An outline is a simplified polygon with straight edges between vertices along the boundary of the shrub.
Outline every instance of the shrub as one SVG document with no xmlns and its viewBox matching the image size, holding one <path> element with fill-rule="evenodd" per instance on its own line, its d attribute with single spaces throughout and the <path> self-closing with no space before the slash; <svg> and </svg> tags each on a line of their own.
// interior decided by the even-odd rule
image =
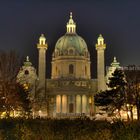
<svg viewBox="0 0 140 140">
<path fill-rule="evenodd" d="M 119 121 L 113 124 L 108 123 L 110 122 L 102 121 L 94 121 L 87 119 L 73 119 L 75 120 L 65 119 L 58 120 L 56 119 L 2 119 L 4 120 L 0 120 L 0 140 L 123 140 L 136 140 L 140 139 L 140 123 L 136 122 L 126 123 Z"/>
</svg>

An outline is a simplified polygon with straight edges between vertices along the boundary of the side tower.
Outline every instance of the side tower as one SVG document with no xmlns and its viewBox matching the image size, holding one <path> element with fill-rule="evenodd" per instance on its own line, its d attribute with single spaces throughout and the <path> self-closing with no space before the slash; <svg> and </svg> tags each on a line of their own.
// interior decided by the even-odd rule
<svg viewBox="0 0 140 140">
<path fill-rule="evenodd" d="M 117 61 L 116 57 L 114 57 L 113 62 L 111 64 L 108 68 L 106 72 L 106 83 L 109 83 L 109 78 L 113 76 L 112 75 L 116 69 L 121 69 L 120 63 Z"/>
<path fill-rule="evenodd" d="M 94 46 L 96 46 L 97 54 L 97 72 L 98 86 L 98 91 L 105 90 L 105 71 L 104 56 L 104 51 L 106 48 L 106 44 L 104 43 L 104 39 L 101 34 L 100 34 L 97 40 L 97 44 Z"/>
<path fill-rule="evenodd" d="M 39 59 L 38 70 L 38 74 L 40 85 L 41 87 L 45 87 L 46 72 L 46 51 L 48 47 L 48 45 L 46 43 L 46 39 L 42 33 L 39 39 L 39 44 L 38 42 L 37 47 L 39 51 Z"/>
<path fill-rule="evenodd" d="M 33 87 L 35 82 L 37 78 L 36 70 L 33 66 L 29 59 L 29 56 L 27 56 L 26 59 L 26 61 L 24 61 L 23 65 L 20 69 L 17 75 L 17 82 L 21 84 L 19 85 L 24 85 L 22 86 L 26 88 L 24 89 L 32 89 L 32 87 Z"/>
</svg>

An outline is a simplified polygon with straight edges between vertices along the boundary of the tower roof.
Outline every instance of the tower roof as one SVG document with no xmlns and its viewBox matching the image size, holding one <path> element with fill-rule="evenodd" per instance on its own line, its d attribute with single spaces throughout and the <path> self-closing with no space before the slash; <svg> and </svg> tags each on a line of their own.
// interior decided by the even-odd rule
<svg viewBox="0 0 140 140">
<path fill-rule="evenodd" d="M 114 56 L 113 62 L 111 64 L 112 67 L 116 67 L 116 68 L 120 67 L 120 63 L 118 62 L 117 61 L 116 57 Z"/>
<path fill-rule="evenodd" d="M 39 43 L 37 44 L 37 48 L 38 48 L 41 49 L 39 48 L 47 49 L 48 47 L 46 42 L 46 38 L 45 38 L 44 34 L 41 34 L 40 38 L 39 36 Z"/>
<path fill-rule="evenodd" d="M 99 39 L 104 39 L 102 35 L 103 34 L 99 34 L 98 40 Z"/>
<path fill-rule="evenodd" d="M 43 35 L 45 34 L 41 34 L 40 38 L 38 39 L 45 39 L 46 40 L 45 36 Z"/>
<path fill-rule="evenodd" d="M 29 59 L 29 56 L 26 56 L 26 61 L 24 62 L 24 66 L 32 66 L 32 64 Z"/>
<path fill-rule="evenodd" d="M 104 43 L 104 39 L 102 35 L 103 34 L 99 34 L 99 37 L 97 38 L 97 42 L 95 46 L 96 48 L 96 50 L 105 50 L 106 48 L 106 44 Z"/>
</svg>

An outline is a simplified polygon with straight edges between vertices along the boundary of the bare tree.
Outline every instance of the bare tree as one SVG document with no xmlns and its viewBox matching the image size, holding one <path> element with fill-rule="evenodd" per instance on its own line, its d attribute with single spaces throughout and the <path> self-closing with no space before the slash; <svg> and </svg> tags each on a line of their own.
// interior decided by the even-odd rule
<svg viewBox="0 0 140 140">
<path fill-rule="evenodd" d="M 140 67 L 136 67 L 135 65 L 130 65 L 127 67 L 128 68 L 124 70 L 126 76 L 127 86 L 127 102 L 129 106 L 128 107 L 128 108 L 131 113 L 131 118 L 133 121 L 133 110 L 132 112 L 133 106 L 136 106 L 137 112 L 137 119 L 140 120 Z"/>
<path fill-rule="evenodd" d="M 15 51 L 5 52 L 1 51 L 0 54 L 0 108 L 2 112 L 5 111 L 8 116 L 10 115 L 10 111 L 16 109 L 19 103 L 17 90 L 16 85 L 16 76 L 19 69 L 20 64 L 20 60 L 19 57 Z"/>
</svg>

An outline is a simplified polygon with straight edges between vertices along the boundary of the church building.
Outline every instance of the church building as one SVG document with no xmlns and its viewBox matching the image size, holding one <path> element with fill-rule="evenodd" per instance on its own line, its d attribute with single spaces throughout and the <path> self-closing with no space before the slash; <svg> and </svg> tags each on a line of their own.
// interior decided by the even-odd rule
<svg viewBox="0 0 140 140">
<path fill-rule="evenodd" d="M 99 91 L 106 89 L 105 62 L 104 64 L 105 58 L 104 53 L 106 48 L 106 44 L 104 42 L 104 37 L 100 34 L 95 45 L 95 49 L 97 52 L 97 79 L 91 79 L 91 66 L 90 53 L 88 49 L 87 45 L 85 41 L 76 31 L 76 24 L 73 19 L 71 12 L 70 17 L 66 25 L 66 33 L 61 37 L 57 41 L 52 55 L 51 68 L 51 79 L 46 79 L 46 69 L 47 71 L 46 62 L 46 52 L 49 46 L 47 44 L 45 36 L 42 34 L 39 39 L 37 46 L 38 51 L 39 55 L 38 62 L 38 74 L 32 64 L 29 60 L 29 57 L 27 57 L 26 61 L 20 70 L 17 76 L 17 80 L 23 84 L 26 84 L 32 87 L 31 95 L 32 103 L 32 109 L 34 117 L 38 116 L 43 117 L 49 116 L 50 117 L 74 117 L 84 115 L 94 115 L 98 110 L 94 104 L 94 95 Z M 115 67 L 113 64 L 117 64 L 117 68 L 119 64 L 117 62 L 115 57 L 114 60 L 112 66 Z"/>
</svg>

